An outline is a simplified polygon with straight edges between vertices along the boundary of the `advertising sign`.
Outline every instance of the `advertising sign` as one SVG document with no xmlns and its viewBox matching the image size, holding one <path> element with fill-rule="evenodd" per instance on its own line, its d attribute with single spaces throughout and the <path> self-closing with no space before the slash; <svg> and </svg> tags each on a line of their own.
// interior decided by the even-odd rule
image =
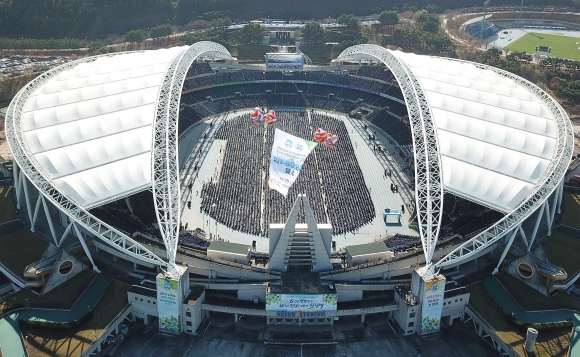
<svg viewBox="0 0 580 357">
<path fill-rule="evenodd" d="M 422 306 L 421 333 L 430 333 L 439 331 L 444 296 L 445 284 L 445 278 L 437 279 L 430 281 L 425 281 L 425 287 Z"/>
<path fill-rule="evenodd" d="M 266 70 L 294 70 L 299 71 L 303 70 L 304 64 L 304 59 L 302 54 L 286 53 L 266 53 Z"/>
<path fill-rule="evenodd" d="M 316 147 L 317 143 L 299 138 L 276 128 L 271 155 L 269 171 L 269 177 L 268 184 L 270 189 L 276 190 L 286 197 L 289 189 L 297 178 L 306 159 L 313 149 Z"/>
<path fill-rule="evenodd" d="M 314 295 L 296 294 L 278 294 L 266 293 L 266 311 L 289 312 L 318 312 L 337 311 L 337 294 L 318 294 Z"/>
<path fill-rule="evenodd" d="M 157 292 L 157 302 L 159 317 L 159 331 L 164 333 L 179 334 L 180 330 L 179 305 L 180 301 L 179 296 L 179 281 L 177 280 L 159 276 L 156 278 Z"/>
</svg>

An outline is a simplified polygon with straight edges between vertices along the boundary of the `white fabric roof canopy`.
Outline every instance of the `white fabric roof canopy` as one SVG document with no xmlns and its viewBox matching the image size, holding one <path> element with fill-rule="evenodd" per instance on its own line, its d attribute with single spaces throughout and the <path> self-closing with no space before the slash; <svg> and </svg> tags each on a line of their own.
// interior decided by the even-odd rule
<svg viewBox="0 0 580 357">
<path fill-rule="evenodd" d="M 540 98 L 523 86 L 490 70 L 479 69 L 474 64 L 392 51 L 395 56 L 408 66 L 419 81 L 430 107 L 437 134 L 442 166 L 443 183 L 445 189 L 490 207 L 506 212 L 513 210 L 529 195 L 540 181 L 555 153 L 558 133 L 553 114 Z"/>
<path fill-rule="evenodd" d="M 152 127 L 161 84 L 172 60 L 185 51 L 187 46 L 168 49 L 101 57 L 92 62 L 82 63 L 55 76 L 36 89 L 24 104 L 21 126 L 28 150 L 34 157 L 45 175 L 61 191 L 82 207 L 89 208 L 114 198 L 151 187 Z M 512 211 L 529 195 L 540 182 L 555 154 L 558 134 L 553 115 L 542 100 L 525 87 L 492 71 L 478 68 L 474 64 L 392 51 L 390 52 L 407 65 L 419 82 L 425 94 L 437 132 L 444 189 L 504 212 Z"/>
<path fill-rule="evenodd" d="M 55 76 L 38 88 L 28 99 L 23 109 L 21 129 L 29 149 L 47 177 L 61 190 L 81 207 L 90 207 L 113 198 L 124 196 L 129 193 L 144 189 L 151 185 L 151 154 L 153 134 L 152 129 L 160 86 L 172 60 L 188 47 L 175 47 L 162 50 L 130 53 L 109 57 L 101 57 L 92 62 L 82 63 Z"/>
</svg>

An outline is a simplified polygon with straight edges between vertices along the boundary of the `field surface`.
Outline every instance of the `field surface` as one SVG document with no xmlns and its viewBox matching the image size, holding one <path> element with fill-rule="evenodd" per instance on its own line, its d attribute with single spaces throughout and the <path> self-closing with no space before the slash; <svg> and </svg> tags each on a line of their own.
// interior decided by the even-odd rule
<svg viewBox="0 0 580 357">
<path fill-rule="evenodd" d="M 544 46 L 551 47 L 551 52 L 549 55 L 552 57 L 564 58 L 580 60 L 580 38 L 560 35 L 548 34 L 531 32 L 516 40 L 505 48 L 511 51 L 523 51 L 529 53 L 535 53 L 536 46 Z"/>
</svg>

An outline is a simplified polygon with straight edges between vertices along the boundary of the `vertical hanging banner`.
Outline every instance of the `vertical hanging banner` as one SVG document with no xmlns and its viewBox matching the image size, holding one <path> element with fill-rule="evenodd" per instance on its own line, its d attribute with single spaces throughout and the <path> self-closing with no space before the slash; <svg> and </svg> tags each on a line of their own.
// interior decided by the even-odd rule
<svg viewBox="0 0 580 357">
<path fill-rule="evenodd" d="M 159 318 L 159 331 L 165 333 L 175 334 L 179 335 L 181 331 L 180 322 L 180 311 L 179 306 L 181 303 L 180 298 L 179 280 L 158 276 L 156 277 L 157 292 L 157 303 Z"/>
<path fill-rule="evenodd" d="M 317 145 L 317 143 L 299 138 L 276 128 L 271 155 L 269 171 L 269 177 L 268 184 L 270 189 L 276 190 L 286 197 L 289 189 L 295 181 L 302 168 L 302 166 L 308 156 Z"/>
<path fill-rule="evenodd" d="M 422 309 L 421 334 L 425 334 L 439 331 L 444 297 L 445 284 L 446 280 L 442 275 L 440 278 L 434 278 L 430 281 L 425 280 Z"/>
</svg>

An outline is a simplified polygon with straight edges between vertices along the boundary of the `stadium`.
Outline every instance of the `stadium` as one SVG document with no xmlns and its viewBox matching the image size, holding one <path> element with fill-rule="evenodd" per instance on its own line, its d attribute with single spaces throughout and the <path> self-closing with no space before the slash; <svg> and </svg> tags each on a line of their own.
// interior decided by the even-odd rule
<svg viewBox="0 0 580 357">
<path fill-rule="evenodd" d="M 195 290 L 204 310 L 266 317 L 269 322 L 294 324 L 311 323 L 331 324 L 339 316 L 388 313 L 408 335 L 422 329 L 418 315 L 409 314 L 425 296 L 415 287 L 408 293 L 393 289 L 392 279 L 415 283 L 415 276 L 431 276 L 489 254 L 497 255 L 497 272 L 519 234 L 531 248 L 541 223 L 547 226 L 548 236 L 562 201 L 563 180 L 572 155 L 573 135 L 568 116 L 558 103 L 537 86 L 506 71 L 471 62 L 392 51 L 373 45 L 358 45 L 345 49 L 331 65 L 288 70 L 238 63 L 222 45 L 201 41 L 189 47 L 102 55 L 74 61 L 48 71 L 23 88 L 11 103 L 6 116 L 6 133 L 14 159 L 14 174 L 18 205 L 25 206 L 33 230 L 39 211 L 44 210 L 57 248 L 69 233 L 77 236 L 93 269 L 97 269 L 90 252 L 104 251 L 144 267 L 158 267 L 170 276 L 180 276 L 185 265 L 189 276 L 185 296 Z M 267 187 L 267 168 L 275 128 L 308 140 L 319 127 L 339 135 L 337 149 L 316 148 L 286 198 Z M 311 318 L 264 310 L 264 302 L 275 292 L 282 294 L 336 294 L 339 308 Z M 539 269 L 549 292 L 563 289 L 562 270 L 546 261 Z M 274 127 L 254 127 L 248 115 L 254 107 L 275 110 L 278 118 Z M 271 241 L 276 232 L 286 236 L 288 249 L 278 266 L 272 262 L 277 248 Z M 306 226 L 308 254 L 293 252 L 290 241 L 299 236 L 301 224 Z M 298 272 L 311 278 L 310 288 L 286 286 L 287 274 Z M 456 306 L 446 306 L 440 316 L 464 319 Z M 158 316 L 150 307 L 134 306 L 136 317 Z M 193 334 L 205 315 L 201 314 L 181 330 Z M 154 296 L 146 286 L 129 293 L 138 295 Z M 445 300 L 466 292 L 458 290 L 445 293 Z M 56 234 L 55 224 L 65 226 L 64 236 Z M 522 224 L 532 217 L 531 232 Z M 58 220 L 52 218 L 51 207 L 58 209 Z M 349 309 L 340 309 L 344 302 L 354 303 Z M 28 282 L 12 277 L 23 288 Z"/>
</svg>

